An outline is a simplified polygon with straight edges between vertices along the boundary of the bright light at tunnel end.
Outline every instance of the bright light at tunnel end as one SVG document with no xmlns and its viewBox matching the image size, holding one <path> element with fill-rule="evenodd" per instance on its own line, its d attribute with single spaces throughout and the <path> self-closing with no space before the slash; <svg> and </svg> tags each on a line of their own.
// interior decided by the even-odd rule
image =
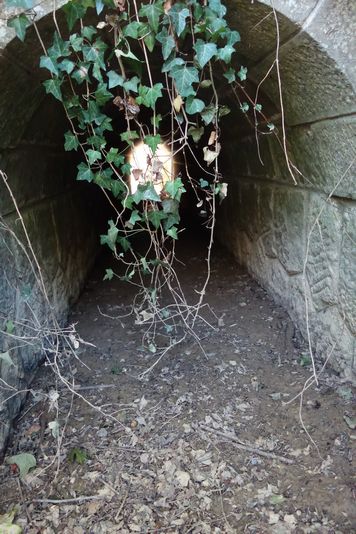
<svg viewBox="0 0 356 534">
<path fill-rule="evenodd" d="M 139 185 L 152 182 L 157 193 L 160 194 L 166 182 L 170 180 L 174 179 L 174 162 L 171 151 L 167 145 L 163 144 L 159 144 L 154 155 L 150 147 L 141 141 L 133 147 L 128 157 L 128 161 L 131 166 L 131 172 L 129 178 L 129 185 L 131 194 L 135 193 Z"/>
</svg>

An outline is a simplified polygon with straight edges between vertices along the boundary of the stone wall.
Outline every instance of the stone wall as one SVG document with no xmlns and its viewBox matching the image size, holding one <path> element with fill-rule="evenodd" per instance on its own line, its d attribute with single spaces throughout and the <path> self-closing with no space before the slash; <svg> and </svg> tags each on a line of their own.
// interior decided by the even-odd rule
<svg viewBox="0 0 356 534">
<path fill-rule="evenodd" d="M 299 172 L 294 171 L 296 185 L 287 167 L 283 151 L 273 134 L 259 137 L 259 147 L 262 163 L 258 159 L 254 133 L 245 129 L 237 115 L 230 118 L 224 145 L 225 171 L 230 193 L 221 210 L 218 231 L 219 238 L 277 300 L 283 304 L 306 339 L 309 324 L 311 346 L 314 352 L 323 359 L 329 358 L 330 363 L 347 377 L 355 379 L 356 367 L 355 351 L 356 317 L 356 194 L 355 185 L 356 127 L 355 70 L 352 66 L 355 42 L 351 38 L 356 19 L 356 5 L 346 0 L 337 2 L 306 0 L 273 2 L 278 10 L 281 37 L 280 70 L 289 155 Z M 273 15 L 268 16 L 268 24 L 252 28 L 269 13 L 269 7 L 238 1 L 235 16 L 242 21 L 242 35 L 260 43 L 250 51 L 247 45 L 243 45 L 244 59 L 256 84 L 264 77 L 275 56 L 276 33 Z M 278 110 L 281 104 L 275 70 L 262 87 L 263 92 Z M 276 124 L 282 135 L 280 117 Z"/>
<path fill-rule="evenodd" d="M 61 106 L 44 92 L 41 82 L 43 74 L 37 67 L 41 51 L 31 31 L 24 45 L 16 39 L 0 51 L 0 169 L 7 174 L 9 185 L 15 197 L 41 268 L 51 305 L 47 305 L 36 279 L 36 268 L 32 269 L 30 260 L 34 263 L 12 200 L 2 180 L 0 180 L 0 354 L 8 352 L 14 365 L 4 358 L 0 358 L 0 375 L 2 380 L 0 390 L 0 452 L 4 447 L 13 418 L 18 413 L 39 361 L 43 358 L 43 339 L 36 339 L 36 328 L 51 325 L 51 312 L 61 324 L 65 322 L 70 304 L 77 298 L 89 269 L 93 264 L 98 247 L 98 234 L 93 217 L 92 200 L 88 187 L 75 181 L 77 160 L 71 154 L 63 151 L 64 132 L 69 129 Z M 47 18 L 40 23 L 44 36 L 53 26 Z M 0 29 L 0 41 L 6 33 Z M 4 330 L 16 337 L 2 334 Z M 24 248 L 17 242 L 16 237 L 20 240 Z M 34 340 L 27 340 L 32 333 Z M 17 336 L 26 336 L 22 341 Z"/>
</svg>

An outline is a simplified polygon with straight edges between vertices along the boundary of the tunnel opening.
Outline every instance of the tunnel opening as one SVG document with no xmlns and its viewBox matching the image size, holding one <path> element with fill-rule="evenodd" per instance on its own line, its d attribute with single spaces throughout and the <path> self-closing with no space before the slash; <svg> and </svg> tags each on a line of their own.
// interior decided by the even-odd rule
<svg viewBox="0 0 356 534">
<path fill-rule="evenodd" d="M 154 460 L 170 462 L 175 454 L 164 449 L 177 441 L 178 461 L 170 473 L 158 471 L 157 476 L 170 480 L 170 492 L 191 490 L 197 482 L 191 466 L 184 471 L 184 446 L 194 458 L 195 451 L 211 447 L 204 441 L 208 435 L 236 441 L 240 424 L 248 438 L 239 444 L 253 450 L 249 463 L 259 466 L 259 457 L 292 465 L 295 457 L 309 455 L 308 444 L 297 434 L 295 416 L 288 412 L 282 434 L 275 402 L 292 400 L 306 385 L 309 393 L 306 434 L 327 456 L 345 430 L 340 423 L 352 429 L 353 421 L 349 405 L 353 393 L 338 380 L 353 381 L 355 369 L 355 195 L 354 186 L 355 116 L 354 79 L 343 31 L 326 32 L 330 20 L 340 21 L 352 16 L 349 2 L 341 2 L 336 13 L 331 3 L 304 2 L 302 10 L 292 2 L 275 2 L 276 13 L 264 2 L 236 1 L 228 12 L 229 23 L 241 33 L 239 64 L 248 66 L 250 77 L 243 87 L 246 94 L 260 94 L 258 102 L 268 120 L 258 122 L 264 132 L 256 134 L 256 114 L 242 92 L 236 96 L 217 67 L 214 75 L 217 91 L 231 111 L 221 122 L 219 168 L 227 195 L 217 196 L 217 218 L 206 303 L 197 325 L 196 345 L 185 339 L 169 357 L 157 358 L 157 347 L 144 339 L 148 310 L 133 311 L 138 275 L 117 264 L 108 245 L 108 221 L 116 221 L 116 197 L 104 173 L 91 183 L 76 180 L 77 168 L 86 161 L 80 153 L 63 151 L 63 140 L 69 128 L 61 105 L 41 88 L 46 74 L 38 68 L 41 51 L 34 27 L 29 29 L 24 44 L 0 31 L 0 168 L 7 176 L 0 184 L 0 368 L 1 374 L 0 447 L 3 451 L 12 430 L 10 454 L 33 451 L 25 421 L 18 415 L 23 404 L 40 420 L 40 402 L 58 410 L 58 417 L 47 413 L 35 433 L 40 447 L 53 459 L 58 432 L 57 423 L 65 420 L 64 410 L 71 410 L 68 392 L 76 395 L 75 410 L 86 428 L 70 420 L 73 437 L 63 449 L 84 474 L 79 458 L 84 454 L 83 464 L 99 455 L 92 443 L 109 444 L 108 461 L 112 466 L 114 453 L 129 467 L 121 453 L 141 446 L 138 462 L 141 467 Z M 108 146 L 124 156 L 127 166 L 126 181 L 131 196 L 150 180 L 158 197 L 172 177 L 181 177 L 183 189 L 174 267 L 187 300 L 196 303 L 204 286 L 209 242 L 210 205 L 189 183 L 204 183 L 204 149 L 213 150 L 210 129 L 194 142 L 192 152 L 175 154 L 178 140 L 170 135 L 172 125 L 162 109 L 165 144 L 142 154 L 135 138 L 128 149 L 119 135 L 126 131 L 127 106 L 136 117 L 135 102 L 121 100 L 114 87 L 105 108 L 114 128 L 107 134 Z M 68 351 L 78 350 L 78 359 L 70 369 L 57 367 L 61 380 L 49 378 L 48 365 L 55 365 L 48 346 L 37 336 L 20 336 L 23 329 L 50 328 L 51 313 L 67 333 Z M 324 505 L 329 508 L 332 525 L 350 529 L 350 502 L 325 497 Z M 167 526 L 173 514 L 161 519 L 149 496 L 147 501 L 155 512 L 129 512 L 140 528 Z M 218 486 L 242 484 L 232 453 L 228 470 L 219 464 Z M 46 45 L 52 43 L 53 15 L 40 5 L 38 27 Z M 310 354 L 316 359 L 318 377 L 328 365 L 336 371 L 316 388 L 307 382 L 313 372 Z M 134 250 L 150 261 L 156 257 L 148 239 L 133 235 Z M 281 504 L 289 498 L 287 485 L 282 491 L 277 483 L 264 496 Z M 340 496 L 348 483 L 347 456 L 338 463 Z M 180 332 L 158 330 L 159 346 L 164 350 Z M 115 419 L 115 433 L 124 427 L 129 439 L 120 438 L 118 450 L 114 448 L 110 424 Z M 279 71 L 268 71 L 276 55 L 276 19 L 279 25 Z M 254 432 L 251 406 L 261 411 L 259 442 Z M 152 127 L 152 114 L 141 106 L 139 119 L 147 130 Z M 242 532 L 248 522 L 232 514 L 232 531 Z M 331 397 L 320 403 L 318 395 L 326 385 L 335 387 Z M 67 498 L 70 484 L 62 478 L 64 493 L 56 486 L 56 499 Z M 103 527 L 125 529 L 124 516 Z M 99 421 L 92 422 L 87 410 L 99 407 Z M 113 486 L 130 494 L 130 487 L 115 479 Z M 306 506 L 314 493 L 307 490 L 299 503 Z M 251 483 L 264 480 L 258 466 Z M 154 76 L 160 81 L 161 62 L 156 62 Z M 205 444 L 188 440 L 197 431 Z M 63 407 L 50 397 L 59 390 Z M 285 448 L 278 446 L 288 432 L 291 436 Z M 203 510 L 201 501 L 192 493 L 197 510 Z M 278 524 L 293 520 L 268 516 Z M 146 500 L 144 485 L 137 484 L 138 492 Z M 40 266 L 33 268 L 31 246 Z M 163 398 L 168 408 L 155 413 Z M 230 506 L 245 507 L 235 496 Z M 42 295 L 41 282 L 47 289 L 48 303 Z M 326 496 L 330 488 L 329 481 L 322 479 Z M 210 99 L 212 87 L 205 87 L 205 99 Z M 62 25 L 63 12 L 57 11 L 57 23 Z M 307 468 L 313 470 L 314 448 Z M 319 471 L 327 478 L 328 464 Z M 116 226 L 124 229 L 129 217 Z M 146 412 L 147 401 L 155 416 Z M 144 447 L 152 440 L 154 451 Z M 159 485 L 158 497 L 166 495 Z M 204 513 L 213 516 L 208 504 Z M 69 329 L 76 322 L 79 331 Z M 76 487 L 73 499 L 82 491 Z M 170 298 L 163 290 L 162 300 Z"/>
</svg>

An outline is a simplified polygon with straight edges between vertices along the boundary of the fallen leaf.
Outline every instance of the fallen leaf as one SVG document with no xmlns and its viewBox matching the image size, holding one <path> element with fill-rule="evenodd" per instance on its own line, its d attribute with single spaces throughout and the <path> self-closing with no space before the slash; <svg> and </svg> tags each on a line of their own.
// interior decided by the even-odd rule
<svg viewBox="0 0 356 534">
<path fill-rule="evenodd" d="M 352 418 L 350 416 L 346 415 L 343 416 L 344 420 L 350 429 L 355 430 L 356 428 L 356 417 Z"/>
<path fill-rule="evenodd" d="M 174 108 L 177 113 L 179 113 L 183 104 L 183 100 L 181 96 L 179 95 L 177 95 L 173 102 Z"/>
<path fill-rule="evenodd" d="M 30 469 L 36 467 L 36 459 L 32 454 L 28 453 L 20 453 L 20 454 L 9 457 L 6 459 L 6 463 L 11 465 L 12 464 L 16 464 L 19 469 L 21 479 L 28 473 Z"/>
<path fill-rule="evenodd" d="M 207 146 L 203 148 L 204 157 L 204 161 L 206 161 L 208 166 L 217 158 L 219 154 L 221 149 L 221 146 L 218 142 L 216 145 L 216 150 L 210 150 Z"/>
<path fill-rule="evenodd" d="M 190 477 L 189 473 L 180 470 L 176 472 L 175 476 L 177 480 L 182 487 L 187 487 L 189 483 L 190 479 Z"/>
</svg>

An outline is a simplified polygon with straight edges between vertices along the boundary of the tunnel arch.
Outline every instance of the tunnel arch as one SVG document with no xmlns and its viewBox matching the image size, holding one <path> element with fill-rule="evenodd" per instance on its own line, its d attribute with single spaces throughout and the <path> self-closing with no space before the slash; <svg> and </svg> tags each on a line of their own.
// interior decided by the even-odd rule
<svg viewBox="0 0 356 534">
<path fill-rule="evenodd" d="M 258 159 L 254 134 L 234 112 L 229 116 L 223 137 L 223 156 L 225 177 L 229 184 L 229 195 L 220 208 L 217 236 L 219 240 L 288 311 L 303 335 L 307 337 L 306 304 L 308 311 L 310 340 L 313 351 L 324 359 L 330 357 L 330 364 L 349 378 L 355 377 L 355 273 L 354 240 L 356 235 L 354 165 L 356 148 L 355 129 L 355 93 L 356 75 L 352 65 L 352 20 L 354 26 L 356 11 L 349 0 L 276 0 L 273 4 L 277 13 L 280 32 L 280 68 L 289 155 L 299 170 L 297 185 L 293 184 L 281 149 L 273 135 L 260 137 L 261 163 Z M 40 83 L 46 75 L 37 68 L 41 49 L 33 27 L 22 45 L 2 19 L 0 25 L 0 167 L 6 173 L 28 227 L 50 289 L 50 297 L 59 320 L 64 320 L 71 302 L 76 299 L 95 257 L 98 242 L 91 207 L 82 185 L 75 182 L 75 161 L 63 148 L 63 134 L 68 129 L 60 106 L 50 97 L 45 95 Z M 230 22 L 241 34 L 240 59 L 249 69 L 250 79 L 257 84 L 264 76 L 274 57 L 276 45 L 276 22 L 269 1 L 229 0 L 228 5 Z M 39 293 L 26 293 L 33 282 L 25 258 L 10 235 L 3 232 L 0 239 L 0 320 L 4 326 L 7 317 L 22 320 L 28 318 L 30 298 L 32 311 L 39 319 L 43 316 L 44 304 Z M 41 348 L 18 347 L 15 366 L 1 364 L 1 376 L 7 383 L 25 390 L 41 357 Z M 0 450 L 5 442 L 12 420 L 20 408 L 24 395 L 17 395 L 4 405 L 0 415 Z M 45 42 L 49 42 L 53 31 L 52 2 L 47 0 L 36 5 L 36 21 Z M 0 184 L 0 213 L 4 220 L 18 231 L 17 215 L 3 184 Z M 263 92 L 277 110 L 281 107 L 275 70 L 263 85 Z M 6 352 L 12 341 L 3 335 L 0 345 L 0 352 Z M 275 115 L 275 125 L 280 128 L 280 116 Z M 65 2 L 61 1 L 56 3 L 58 10 Z M 61 10 L 56 14 L 61 25 Z"/>
</svg>

